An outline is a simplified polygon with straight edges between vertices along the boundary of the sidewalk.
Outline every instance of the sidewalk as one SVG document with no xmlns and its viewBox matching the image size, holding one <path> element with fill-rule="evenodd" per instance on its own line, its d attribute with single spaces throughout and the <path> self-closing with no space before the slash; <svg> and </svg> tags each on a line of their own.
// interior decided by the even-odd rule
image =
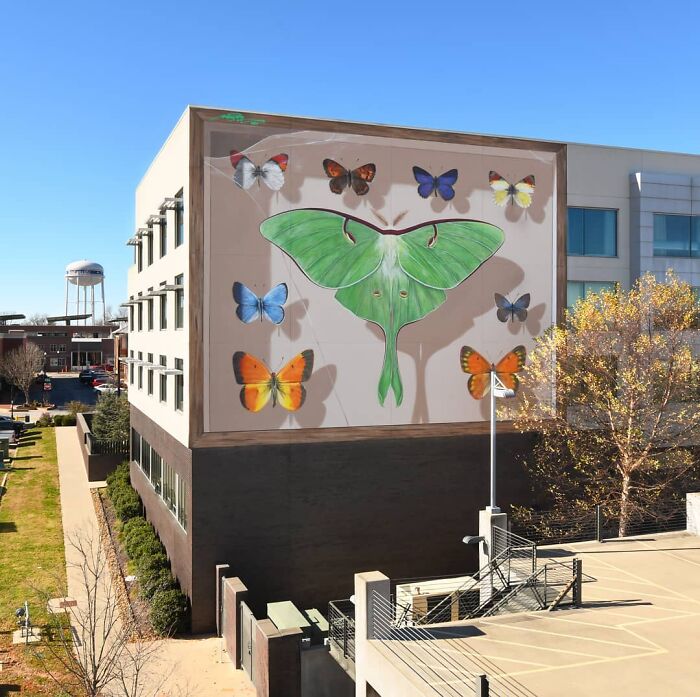
<svg viewBox="0 0 700 697">
<path fill-rule="evenodd" d="M 221 640 L 217 637 L 189 638 L 164 640 L 154 674 L 170 676 L 161 689 L 161 695 L 197 695 L 202 697 L 225 695 L 232 697 L 255 697 L 256 691 L 243 671 L 235 670 L 225 654 L 220 651 Z M 61 505 L 68 572 L 68 595 L 80 602 L 81 594 L 80 571 L 71 567 L 71 562 L 78 563 L 79 557 L 69 543 L 70 536 L 78 532 L 98 538 L 98 527 L 89 486 L 81 455 L 77 429 L 73 427 L 60 427 L 55 429 L 59 472 Z"/>
</svg>

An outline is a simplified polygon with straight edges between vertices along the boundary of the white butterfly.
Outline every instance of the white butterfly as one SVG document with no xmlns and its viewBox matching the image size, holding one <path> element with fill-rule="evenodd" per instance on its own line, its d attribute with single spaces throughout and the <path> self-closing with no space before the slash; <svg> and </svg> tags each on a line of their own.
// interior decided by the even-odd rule
<svg viewBox="0 0 700 697">
<path fill-rule="evenodd" d="M 237 151 L 233 150 L 230 154 L 230 160 L 234 170 L 233 180 L 236 185 L 245 190 L 249 189 L 255 182 L 263 181 L 272 190 L 277 191 L 281 189 L 284 183 L 284 175 L 288 162 L 288 154 L 279 154 L 269 159 L 261 166 L 255 165 L 248 157 Z"/>
<path fill-rule="evenodd" d="M 491 171 L 489 175 L 489 183 L 493 193 L 493 199 L 496 204 L 502 207 L 509 202 L 513 205 L 514 201 L 520 208 L 527 208 L 531 205 L 533 196 L 535 189 L 535 179 L 534 175 L 529 175 L 514 184 L 510 183 L 495 171 Z"/>
</svg>

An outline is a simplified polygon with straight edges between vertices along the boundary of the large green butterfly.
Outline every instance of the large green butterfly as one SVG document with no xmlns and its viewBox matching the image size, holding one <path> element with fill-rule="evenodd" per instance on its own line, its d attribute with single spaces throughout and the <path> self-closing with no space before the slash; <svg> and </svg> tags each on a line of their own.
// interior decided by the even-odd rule
<svg viewBox="0 0 700 697">
<path fill-rule="evenodd" d="M 498 250 L 504 241 L 503 231 L 492 224 L 471 220 L 443 220 L 427 222 L 404 230 L 382 230 L 366 222 L 341 213 L 320 209 L 299 209 L 278 214 L 263 221 L 260 228 L 262 235 L 289 255 L 312 282 L 324 288 L 336 289 L 335 298 L 356 316 L 379 325 L 385 334 L 385 356 L 378 386 L 379 403 L 383 405 L 390 386 L 393 390 L 397 406 L 402 403 L 403 391 L 397 356 L 397 337 L 401 328 L 424 317 L 442 304 L 446 298 L 445 290 L 458 286 Z"/>
</svg>

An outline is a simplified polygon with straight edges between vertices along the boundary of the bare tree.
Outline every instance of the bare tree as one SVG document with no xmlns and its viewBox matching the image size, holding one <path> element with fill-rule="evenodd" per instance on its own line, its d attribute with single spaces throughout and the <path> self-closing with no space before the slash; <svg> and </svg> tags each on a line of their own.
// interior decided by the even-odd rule
<svg viewBox="0 0 700 697">
<path fill-rule="evenodd" d="M 20 347 L 9 352 L 0 359 L 0 373 L 8 382 L 17 387 L 24 393 L 26 403 L 28 403 L 30 388 L 38 372 L 44 368 L 44 352 L 35 344 L 29 342 Z"/>
<path fill-rule="evenodd" d="M 24 324 L 29 325 L 44 325 L 48 324 L 48 315 L 45 313 L 34 313 L 25 318 Z"/>
<path fill-rule="evenodd" d="M 53 614 L 49 627 L 51 636 L 36 654 L 45 671 L 65 694 L 71 697 L 152 697 L 158 694 L 169 673 L 163 669 L 158 658 L 163 641 L 139 636 L 133 618 L 120 612 L 120 603 L 116 587 L 112 582 L 107 556 L 99 540 L 87 533 L 69 537 L 69 558 L 75 558 L 77 562 L 68 564 L 67 572 L 78 592 L 75 604 L 66 608 L 65 614 Z M 49 593 L 42 591 L 38 593 L 41 602 L 48 602 Z M 52 666 L 57 664 L 63 669 L 58 673 Z"/>
</svg>

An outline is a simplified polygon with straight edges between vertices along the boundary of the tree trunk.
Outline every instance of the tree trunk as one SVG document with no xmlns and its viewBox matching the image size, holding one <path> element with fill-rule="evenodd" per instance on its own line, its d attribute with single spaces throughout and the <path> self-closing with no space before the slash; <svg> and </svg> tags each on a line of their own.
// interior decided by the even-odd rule
<svg viewBox="0 0 700 697">
<path fill-rule="evenodd" d="M 622 480 L 622 489 L 620 499 L 619 528 L 619 537 L 626 537 L 628 530 L 630 503 L 630 474 L 624 474 Z"/>
</svg>

